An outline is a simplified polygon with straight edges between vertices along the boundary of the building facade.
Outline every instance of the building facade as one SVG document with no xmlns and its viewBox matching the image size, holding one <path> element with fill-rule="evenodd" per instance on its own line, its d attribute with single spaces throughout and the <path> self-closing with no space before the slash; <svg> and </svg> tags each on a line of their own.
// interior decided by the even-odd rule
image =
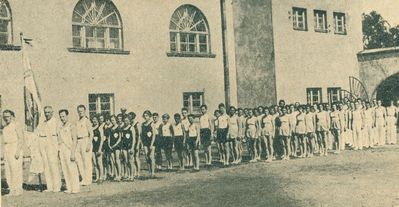
<svg viewBox="0 0 399 207">
<path fill-rule="evenodd" d="M 21 43 L 19 34 L 23 32 L 24 37 L 32 39 L 32 46 L 24 45 L 23 53 L 29 57 L 41 94 L 43 105 L 51 105 L 56 109 L 65 108 L 75 111 L 77 104 L 83 104 L 87 106 L 91 115 L 102 112 L 111 114 L 118 113 L 120 107 L 127 107 L 129 111 L 141 112 L 147 108 L 152 111 L 174 113 L 179 111 L 184 105 L 193 113 L 198 113 L 200 104 L 207 104 L 211 108 L 224 101 L 224 71 L 222 47 L 221 9 L 220 1 L 208 0 L 204 1 L 186 0 L 153 0 L 149 1 L 133 0 L 80 0 L 66 1 L 38 0 L 27 1 L 9 0 L 0 0 L 0 91 L 2 107 L 15 110 L 18 116 L 24 113 L 23 89 L 24 83 Z M 229 66 L 231 76 L 230 87 L 232 91 L 236 91 L 234 58 L 229 58 Z M 234 33 L 227 30 L 229 54 L 234 57 Z M 226 3 L 227 28 L 232 27 L 232 12 L 231 3 Z M 237 103 L 236 93 L 231 92 L 232 105 Z"/>
<path fill-rule="evenodd" d="M 251 107 L 262 105 L 275 104 L 278 100 L 283 99 L 287 102 L 316 103 L 334 102 L 341 99 L 341 89 L 350 90 L 349 76 L 359 77 L 359 68 L 357 60 L 357 53 L 362 50 L 361 6 L 359 2 L 340 0 L 335 1 L 321 0 L 236 0 L 233 5 L 234 11 L 234 25 L 236 41 L 237 89 L 239 105 Z"/>
</svg>

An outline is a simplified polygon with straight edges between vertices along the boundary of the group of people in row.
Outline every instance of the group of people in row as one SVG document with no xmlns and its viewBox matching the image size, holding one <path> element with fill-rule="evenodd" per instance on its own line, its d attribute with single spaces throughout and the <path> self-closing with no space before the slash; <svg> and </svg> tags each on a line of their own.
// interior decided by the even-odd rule
<svg viewBox="0 0 399 207">
<path fill-rule="evenodd" d="M 80 191 L 80 185 L 90 185 L 93 181 L 93 168 L 95 171 L 95 181 L 100 183 L 108 179 L 116 181 L 131 181 L 140 176 L 141 167 L 140 155 L 144 154 L 148 167 L 150 177 L 154 177 L 157 170 L 162 170 L 165 165 L 167 171 L 174 168 L 174 151 L 176 152 L 180 171 L 191 167 L 195 172 L 200 170 L 200 149 L 203 149 L 205 167 L 213 166 L 212 143 L 216 142 L 220 163 L 224 166 L 241 163 L 245 145 L 250 155 L 250 162 L 265 160 L 270 162 L 277 159 L 286 160 L 293 158 L 311 157 L 315 154 L 327 157 L 329 149 L 339 154 L 344 149 L 359 150 L 385 144 L 396 144 L 399 107 L 392 102 L 385 108 L 380 101 L 374 100 L 370 102 L 360 100 L 326 104 L 302 105 L 298 103 L 287 105 L 282 99 L 278 105 L 268 107 L 244 108 L 227 107 L 220 103 L 218 107 L 211 116 L 206 105 L 201 105 L 201 115 L 189 114 L 186 107 L 172 117 L 166 113 L 161 116 L 147 110 L 142 114 L 143 122 L 139 123 L 135 113 L 122 108 L 120 114 L 111 116 L 100 114 L 92 117 L 90 121 L 86 116 L 86 107 L 80 104 L 77 108 L 79 119 L 74 125 L 68 120 L 69 110 L 59 110 L 60 125 L 53 117 L 53 110 L 51 106 L 44 107 L 45 119 L 38 127 L 38 135 L 40 154 L 43 161 L 47 187 L 47 191 L 59 192 L 61 188 L 60 162 L 67 189 L 65 193 L 76 193 Z M 14 121 L 15 115 L 11 110 L 4 110 L 3 117 L 5 124 L 3 131 L 4 158 L 6 162 L 6 178 L 12 195 L 22 194 L 22 162 L 20 158 L 23 139 L 23 133 Z M 79 174 L 82 179 L 80 183 Z"/>
</svg>

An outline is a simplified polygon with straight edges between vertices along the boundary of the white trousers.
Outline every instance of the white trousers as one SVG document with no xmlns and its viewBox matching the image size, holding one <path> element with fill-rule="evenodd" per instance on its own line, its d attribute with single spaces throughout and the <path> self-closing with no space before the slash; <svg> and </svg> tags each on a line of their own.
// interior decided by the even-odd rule
<svg viewBox="0 0 399 207">
<path fill-rule="evenodd" d="M 23 180 L 23 160 L 22 153 L 20 153 L 19 159 L 15 159 L 15 154 L 17 150 L 17 143 L 12 143 L 8 144 L 4 144 L 4 155 L 5 163 L 4 161 L 5 175 L 10 190 L 10 194 L 21 194 L 23 190 L 22 188 Z"/>
<path fill-rule="evenodd" d="M 394 117 L 387 117 L 387 128 L 386 126 L 387 134 L 387 138 L 386 143 L 389 144 L 396 144 L 397 140 L 397 133 L 396 118 Z"/>
<path fill-rule="evenodd" d="M 376 134 L 378 145 L 383 145 L 385 144 L 386 130 L 385 126 L 381 125 L 377 125 L 376 128 L 376 130 L 377 134 Z"/>
<path fill-rule="evenodd" d="M 353 136 L 353 145 L 354 149 L 361 149 L 363 145 L 362 144 L 362 133 L 361 124 L 355 124 L 353 127 L 353 132 L 352 130 Z"/>
<path fill-rule="evenodd" d="M 61 176 L 59 166 L 58 149 L 58 145 L 57 138 L 55 137 L 39 137 L 39 141 L 40 153 L 42 157 L 44 166 L 44 172 L 46 181 L 47 189 L 48 191 L 52 191 L 56 192 L 60 191 L 61 187 Z"/>
<path fill-rule="evenodd" d="M 80 175 L 82 176 L 82 184 L 85 185 L 90 185 L 92 182 L 92 174 L 93 170 L 92 161 L 92 147 L 89 148 L 91 149 L 87 152 L 86 153 L 86 149 L 89 143 L 91 147 L 91 141 L 87 136 L 86 138 L 78 139 L 76 155 L 76 161 Z"/>
<path fill-rule="evenodd" d="M 367 124 L 366 124 L 364 129 L 363 132 L 363 146 L 365 147 L 369 147 L 373 146 L 374 141 L 373 140 L 373 130 L 371 125 Z"/>
<path fill-rule="evenodd" d="M 79 174 L 76 162 L 71 161 L 70 158 L 71 154 L 71 150 L 63 144 L 60 149 L 60 157 L 62 170 L 64 177 L 66 185 L 67 190 L 71 192 L 76 193 L 80 191 L 79 178 Z"/>
</svg>

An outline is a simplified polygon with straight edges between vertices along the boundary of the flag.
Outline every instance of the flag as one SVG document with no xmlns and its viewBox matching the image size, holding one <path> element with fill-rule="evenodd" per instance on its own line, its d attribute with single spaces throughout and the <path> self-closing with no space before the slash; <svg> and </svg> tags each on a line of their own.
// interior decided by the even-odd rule
<svg viewBox="0 0 399 207">
<path fill-rule="evenodd" d="M 26 52 L 25 44 L 31 46 L 33 45 L 30 43 L 31 39 L 25 39 L 21 37 L 22 49 L 22 55 L 24 71 L 24 94 L 25 116 L 25 122 L 26 134 L 28 142 L 27 144 L 30 150 L 31 163 L 30 168 L 30 172 L 34 174 L 43 172 L 43 161 L 40 153 L 37 134 L 36 132 L 39 124 L 44 114 L 42 110 L 41 99 L 39 91 L 36 82 L 29 58 Z"/>
</svg>

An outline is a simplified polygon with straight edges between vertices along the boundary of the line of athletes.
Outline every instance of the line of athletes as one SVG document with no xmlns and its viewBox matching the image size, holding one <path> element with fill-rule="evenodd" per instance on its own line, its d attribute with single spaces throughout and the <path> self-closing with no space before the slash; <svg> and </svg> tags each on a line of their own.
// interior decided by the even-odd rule
<svg viewBox="0 0 399 207">
<path fill-rule="evenodd" d="M 361 100 L 355 102 L 338 103 L 332 104 L 303 105 L 297 104 L 287 105 L 281 100 L 278 106 L 266 107 L 258 107 L 254 109 L 244 109 L 232 107 L 227 111 L 224 104 L 220 104 L 213 116 L 209 115 L 206 105 L 201 106 L 201 114 L 199 121 L 183 107 L 181 114 L 174 114 L 172 124 L 171 117 L 165 113 L 159 121 L 159 114 L 148 111 L 143 112 L 144 123 L 139 125 L 133 112 L 127 113 L 123 112 L 119 115 L 106 118 L 100 115 L 92 119 L 95 137 L 93 141 L 94 163 L 97 169 L 96 176 L 100 181 L 106 178 L 106 173 L 117 180 L 132 180 L 140 174 L 140 168 L 139 149 L 143 147 L 149 169 L 150 176 L 155 176 L 155 169 L 162 169 L 162 150 L 166 156 L 167 170 L 171 170 L 173 166 L 173 148 L 176 152 L 181 170 L 193 166 L 193 170 L 199 170 L 199 151 L 201 146 L 204 152 L 205 167 L 212 166 L 212 158 L 211 143 L 215 137 L 220 161 L 224 165 L 237 164 L 242 161 L 243 148 L 242 141 L 247 142 L 248 150 L 251 156 L 250 163 L 263 159 L 270 161 L 280 158 L 287 161 L 291 157 L 312 157 L 315 152 L 327 157 L 328 149 L 335 149 L 335 153 L 339 153 L 347 145 L 352 149 L 357 150 L 387 144 L 396 144 L 398 108 L 391 102 L 388 107 L 382 106 L 381 101 L 366 102 Z M 105 144 L 101 146 L 102 140 L 106 140 Z"/>
<path fill-rule="evenodd" d="M 141 167 L 140 160 L 140 151 L 144 152 L 148 166 L 150 177 L 155 176 L 155 170 L 162 168 L 162 150 L 166 157 L 168 171 L 173 168 L 173 149 L 177 152 L 180 170 L 193 166 L 193 171 L 198 171 L 200 162 L 199 151 L 201 146 L 204 151 L 205 167 L 212 166 L 212 158 L 211 143 L 216 141 L 220 161 L 224 166 L 241 163 L 244 149 L 243 142 L 247 143 L 251 163 L 261 160 L 271 161 L 277 158 L 287 161 L 291 157 L 311 157 L 316 153 L 326 157 L 328 149 L 335 149 L 335 153 L 339 153 L 346 145 L 355 150 L 386 144 L 396 144 L 398 108 L 391 101 L 388 107 L 382 106 L 381 101 L 366 102 L 358 99 L 358 101 L 332 104 L 302 105 L 298 104 L 287 105 L 281 100 L 278 105 L 269 107 L 259 107 L 252 109 L 244 109 L 232 107 L 227 111 L 224 104 L 220 104 L 213 116 L 208 113 L 206 105 L 201 106 L 201 115 L 198 120 L 183 107 L 181 114 L 174 114 L 172 123 L 168 114 L 164 114 L 161 121 L 158 114 L 146 110 L 143 114 L 144 123 L 138 123 L 135 113 L 124 110 L 118 116 L 109 116 L 99 115 L 92 118 L 91 127 L 85 116 L 85 106 L 78 106 L 79 121 L 75 124 L 69 123 L 67 110 L 59 110 L 61 125 L 53 123 L 51 106 L 45 108 L 46 120 L 39 129 L 39 142 L 41 154 L 44 160 L 44 171 L 48 187 L 53 192 L 60 192 L 60 176 L 51 176 L 58 173 L 56 151 L 59 150 L 59 158 L 66 183 L 68 193 L 79 193 L 79 173 L 83 179 L 80 185 L 89 185 L 92 181 L 92 164 L 95 170 L 96 181 L 100 183 L 106 179 L 131 181 L 140 176 Z M 3 144 L 7 181 L 14 196 L 22 193 L 22 168 L 21 153 L 23 134 L 14 122 L 15 116 L 12 111 L 4 110 L 3 117 L 5 124 L 3 131 Z M 49 145 L 48 140 L 57 141 L 59 148 L 53 143 Z M 58 139 L 47 139 L 51 137 L 58 137 Z"/>
</svg>

